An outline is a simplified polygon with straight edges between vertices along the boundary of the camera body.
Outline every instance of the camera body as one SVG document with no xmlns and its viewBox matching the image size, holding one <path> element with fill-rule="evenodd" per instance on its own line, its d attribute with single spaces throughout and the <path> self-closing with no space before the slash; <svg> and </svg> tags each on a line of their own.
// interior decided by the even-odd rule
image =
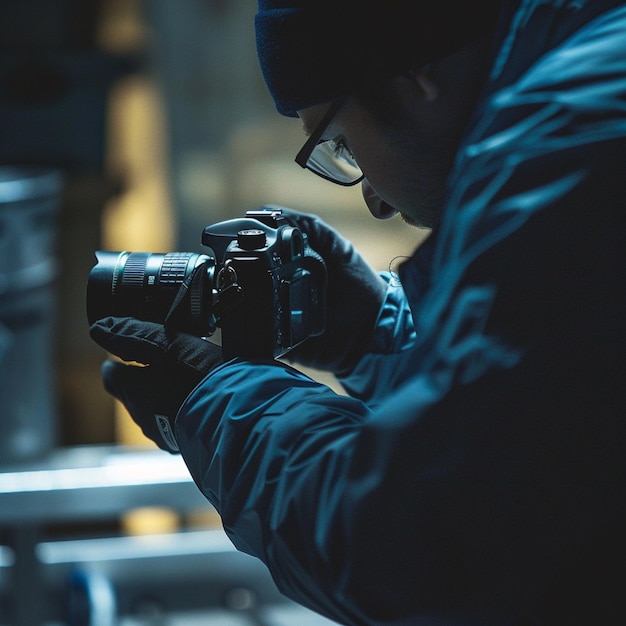
<svg viewBox="0 0 626 626">
<path fill-rule="evenodd" d="M 87 315 L 90 323 L 107 316 L 127 316 L 162 323 L 167 327 L 205 337 L 212 336 L 219 327 L 224 358 L 270 359 L 280 357 L 308 338 L 323 333 L 326 323 L 326 270 L 324 262 L 308 245 L 306 235 L 296 227 L 289 224 L 279 209 L 270 208 L 247 212 L 245 218 L 229 220 L 205 227 L 202 234 L 202 244 L 210 249 L 206 255 L 182 252 L 166 253 L 96 252 L 98 262 L 90 272 L 87 288 Z"/>
</svg>

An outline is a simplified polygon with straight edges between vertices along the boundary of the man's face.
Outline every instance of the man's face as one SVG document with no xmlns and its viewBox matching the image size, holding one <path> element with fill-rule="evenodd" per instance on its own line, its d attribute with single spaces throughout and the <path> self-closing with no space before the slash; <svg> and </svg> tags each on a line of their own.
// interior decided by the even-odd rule
<svg viewBox="0 0 626 626">
<path fill-rule="evenodd" d="M 377 218 L 384 219 L 399 213 L 410 224 L 423 227 L 432 227 L 436 222 L 443 206 L 446 184 L 462 134 L 473 106 L 482 77 L 479 67 L 477 45 L 433 64 L 428 73 L 397 77 L 386 81 L 373 96 L 378 103 L 372 107 L 366 98 L 348 98 L 327 127 L 322 139 L 341 139 L 354 156 L 365 176 L 362 185 L 363 197 L 371 213 Z M 300 111 L 299 114 L 307 131 L 313 131 L 331 104 L 324 104 Z"/>
</svg>

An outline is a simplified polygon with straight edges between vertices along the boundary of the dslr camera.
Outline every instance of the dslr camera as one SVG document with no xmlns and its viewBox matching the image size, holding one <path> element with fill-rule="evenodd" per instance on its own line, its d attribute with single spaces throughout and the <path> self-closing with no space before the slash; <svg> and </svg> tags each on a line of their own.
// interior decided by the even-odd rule
<svg viewBox="0 0 626 626">
<path fill-rule="evenodd" d="M 202 234 L 202 244 L 209 249 L 206 254 L 187 252 L 160 253 L 96 251 L 97 264 L 90 271 L 87 287 L 87 316 L 90 324 L 106 316 L 133 317 L 142 320 L 163 323 L 166 327 L 209 338 L 219 329 L 224 358 L 270 359 L 280 357 L 308 338 L 323 333 L 326 322 L 326 268 L 322 258 L 309 247 L 305 233 L 289 223 L 277 207 L 245 212 L 245 217 L 229 220 L 205 227 Z"/>
</svg>

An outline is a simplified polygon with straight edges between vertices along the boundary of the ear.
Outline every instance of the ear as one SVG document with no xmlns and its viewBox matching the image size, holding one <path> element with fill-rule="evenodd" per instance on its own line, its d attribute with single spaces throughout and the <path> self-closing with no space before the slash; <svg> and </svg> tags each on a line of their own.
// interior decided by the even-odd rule
<svg viewBox="0 0 626 626">
<path fill-rule="evenodd" d="M 422 116 L 440 96 L 440 90 L 429 75 L 429 68 L 425 67 L 418 70 L 412 70 L 391 78 L 388 83 L 387 92 L 396 103 L 395 110 L 399 115 L 409 117 Z"/>
</svg>

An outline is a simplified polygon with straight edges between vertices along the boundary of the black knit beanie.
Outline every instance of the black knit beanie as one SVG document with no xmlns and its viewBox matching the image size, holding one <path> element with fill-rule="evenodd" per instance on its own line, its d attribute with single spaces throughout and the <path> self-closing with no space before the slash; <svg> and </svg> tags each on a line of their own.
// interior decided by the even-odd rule
<svg viewBox="0 0 626 626">
<path fill-rule="evenodd" d="M 332 0 L 259 0 L 255 22 L 258 58 L 268 88 L 280 113 L 292 117 L 301 109 L 346 95 L 386 77 L 397 75 L 443 57 L 459 49 L 494 25 L 500 3 L 496 0 Z"/>
</svg>

